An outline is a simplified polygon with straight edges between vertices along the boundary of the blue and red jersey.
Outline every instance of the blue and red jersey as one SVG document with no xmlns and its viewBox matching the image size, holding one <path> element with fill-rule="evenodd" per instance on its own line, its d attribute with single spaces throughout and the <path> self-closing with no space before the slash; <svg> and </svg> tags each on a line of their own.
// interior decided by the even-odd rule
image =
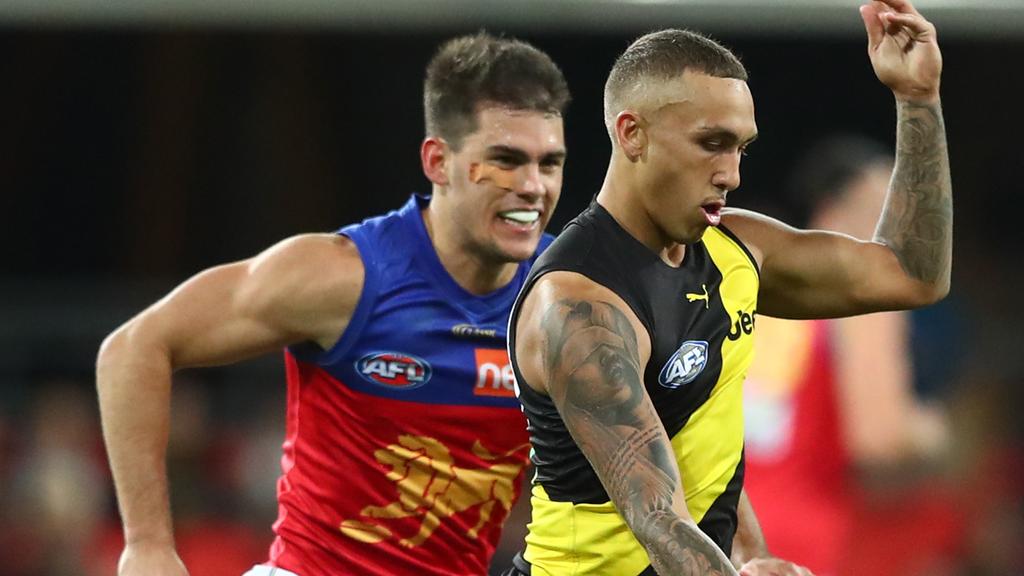
<svg viewBox="0 0 1024 576">
<path fill-rule="evenodd" d="M 325 351 L 308 344 L 286 350 L 288 388 L 286 437 L 278 490 L 279 512 L 269 563 L 304 576 L 323 574 L 398 575 L 404 574 L 485 575 L 503 523 L 518 494 L 529 451 L 525 421 L 514 393 L 512 373 L 505 346 L 508 315 L 533 260 L 521 263 L 513 281 L 489 295 L 476 296 L 461 288 L 443 267 L 428 236 L 421 214 L 430 198 L 414 196 L 401 209 L 339 230 L 356 244 L 365 267 L 364 288 L 350 323 L 335 347 Z M 545 234 L 538 253 L 552 241 Z"/>
</svg>

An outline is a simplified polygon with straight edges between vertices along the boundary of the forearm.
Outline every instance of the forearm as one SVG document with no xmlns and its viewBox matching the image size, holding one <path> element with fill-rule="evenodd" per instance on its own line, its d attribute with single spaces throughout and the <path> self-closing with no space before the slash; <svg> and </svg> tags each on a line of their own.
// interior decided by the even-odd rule
<svg viewBox="0 0 1024 576">
<path fill-rule="evenodd" d="M 168 355 L 152 344 L 145 344 L 128 329 L 122 329 L 107 339 L 101 348 L 97 363 L 97 385 L 103 433 L 114 481 L 127 544 L 144 541 L 173 542 L 173 531 L 169 503 L 165 456 L 168 437 L 171 378 L 171 363 Z"/>
<path fill-rule="evenodd" d="M 737 530 L 733 542 L 731 559 L 734 566 L 739 567 L 753 559 L 770 557 L 761 527 L 751 504 L 744 490 L 741 494 L 737 508 Z"/>
<path fill-rule="evenodd" d="M 626 519 L 638 540 L 647 552 L 652 565 L 659 574 L 695 576 L 737 575 L 736 570 L 720 548 L 690 520 L 685 520 L 670 510 L 655 510 L 643 514 L 638 518 Z"/>
<path fill-rule="evenodd" d="M 952 188 L 945 131 L 940 102 L 937 98 L 924 101 L 898 100 L 897 149 L 895 167 L 883 212 L 875 233 L 875 239 L 889 246 L 894 252 L 907 275 L 931 286 L 940 295 L 945 295 L 949 288 L 952 250 Z"/>
</svg>

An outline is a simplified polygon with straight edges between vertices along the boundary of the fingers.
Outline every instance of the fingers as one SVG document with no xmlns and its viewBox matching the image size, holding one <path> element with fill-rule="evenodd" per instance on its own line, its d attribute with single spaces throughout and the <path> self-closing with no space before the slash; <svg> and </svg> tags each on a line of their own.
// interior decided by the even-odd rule
<svg viewBox="0 0 1024 576">
<path fill-rule="evenodd" d="M 905 14 L 913 14 L 919 16 L 921 15 L 908 0 L 875 0 L 878 2 L 888 6 L 900 13 Z"/>
<path fill-rule="evenodd" d="M 881 43 L 885 35 L 885 30 L 882 22 L 879 17 L 879 9 L 873 4 L 860 6 L 860 13 L 867 33 L 870 46 L 876 46 Z"/>
<path fill-rule="evenodd" d="M 919 15 L 915 14 L 900 14 L 892 12 L 885 12 L 880 14 L 880 18 L 884 24 L 886 31 L 890 34 L 894 34 L 902 30 L 907 30 L 916 40 L 934 33 L 934 27 L 929 22 Z"/>
<path fill-rule="evenodd" d="M 935 30 L 933 25 L 916 12 L 910 4 L 904 0 L 875 0 L 869 4 L 860 6 L 860 12 L 867 33 L 870 46 L 876 47 L 883 41 L 886 35 L 893 36 L 905 31 L 912 38 L 916 40 L 922 40 L 934 35 Z M 902 8 L 909 8 L 909 12 L 896 12 Z"/>
</svg>

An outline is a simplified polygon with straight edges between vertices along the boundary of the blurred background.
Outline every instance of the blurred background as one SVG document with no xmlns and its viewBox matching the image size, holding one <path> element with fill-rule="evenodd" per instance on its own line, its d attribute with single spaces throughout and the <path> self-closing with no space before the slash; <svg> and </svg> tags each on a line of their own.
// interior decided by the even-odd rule
<svg viewBox="0 0 1024 576">
<path fill-rule="evenodd" d="M 218 263 L 247 257 L 294 233 L 328 230 L 400 206 L 410 193 L 430 191 L 417 161 L 422 129 L 421 85 L 425 64 L 437 45 L 451 35 L 485 29 L 525 38 L 548 52 L 564 71 L 574 98 L 566 118 L 569 159 L 553 232 L 586 206 L 601 184 L 610 148 L 602 121 L 602 83 L 613 60 L 637 34 L 661 27 L 692 27 L 711 34 L 738 52 L 750 71 L 760 136 L 744 160 L 742 185 L 729 204 L 757 209 L 793 222 L 807 222 L 810 207 L 791 184 L 798 159 L 829 135 L 856 134 L 892 149 L 895 117 L 892 96 L 871 73 L 856 0 L 437 0 L 250 0 L 76 1 L 0 0 L 0 438 L 0 576 L 112 574 L 121 543 L 117 514 L 98 421 L 92 366 L 100 341 L 111 330 L 190 275 Z M 945 62 L 943 96 L 956 198 L 953 290 L 946 302 L 910 315 L 907 353 L 912 396 L 939 416 L 928 455 L 888 454 L 865 482 L 864 467 L 850 462 L 843 478 L 862 487 L 875 516 L 857 527 L 860 553 L 901 574 L 1024 575 L 1024 431 L 1018 411 L 1024 404 L 1024 318 L 1018 305 L 1024 232 L 1019 215 L 1022 117 L 1019 72 L 1024 56 L 1024 2 L 1013 0 L 919 0 L 918 7 L 937 25 Z M 181 372 L 176 378 L 170 465 L 179 547 L 194 576 L 240 573 L 265 556 L 276 511 L 274 496 L 284 415 L 284 376 L 280 355 L 225 368 Z M 514 512 L 494 567 L 501 568 L 521 541 L 528 511 L 519 506 Z M 908 494 L 930 494 L 926 513 L 904 511 Z M 915 546 L 916 537 L 928 533 L 929 546 Z"/>
</svg>

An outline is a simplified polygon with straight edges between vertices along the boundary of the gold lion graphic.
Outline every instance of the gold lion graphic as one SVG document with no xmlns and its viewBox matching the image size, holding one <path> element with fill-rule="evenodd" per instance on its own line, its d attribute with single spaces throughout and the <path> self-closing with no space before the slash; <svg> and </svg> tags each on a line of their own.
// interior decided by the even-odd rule
<svg viewBox="0 0 1024 576">
<path fill-rule="evenodd" d="M 376 451 L 374 455 L 378 462 L 391 468 L 386 477 L 397 484 L 398 500 L 385 506 L 367 506 L 360 513 L 361 517 L 369 519 L 394 519 L 414 517 L 422 519 L 419 529 L 412 537 L 399 539 L 399 544 L 409 548 L 417 547 L 430 537 L 442 520 L 475 506 L 479 506 L 479 517 L 475 526 L 466 532 L 468 537 L 476 539 L 483 526 L 490 520 L 495 504 L 499 504 L 507 515 L 511 507 L 515 488 L 514 483 L 525 464 L 522 459 L 512 457 L 529 445 L 523 444 L 503 454 L 493 454 L 476 440 L 471 451 L 481 459 L 494 463 L 487 468 L 473 469 L 456 466 L 447 447 L 436 439 L 423 436 L 401 435 L 398 443 Z M 361 542 L 378 543 L 394 537 L 390 529 L 372 520 L 367 521 L 351 519 L 342 522 L 339 527 L 342 533 Z"/>
</svg>

